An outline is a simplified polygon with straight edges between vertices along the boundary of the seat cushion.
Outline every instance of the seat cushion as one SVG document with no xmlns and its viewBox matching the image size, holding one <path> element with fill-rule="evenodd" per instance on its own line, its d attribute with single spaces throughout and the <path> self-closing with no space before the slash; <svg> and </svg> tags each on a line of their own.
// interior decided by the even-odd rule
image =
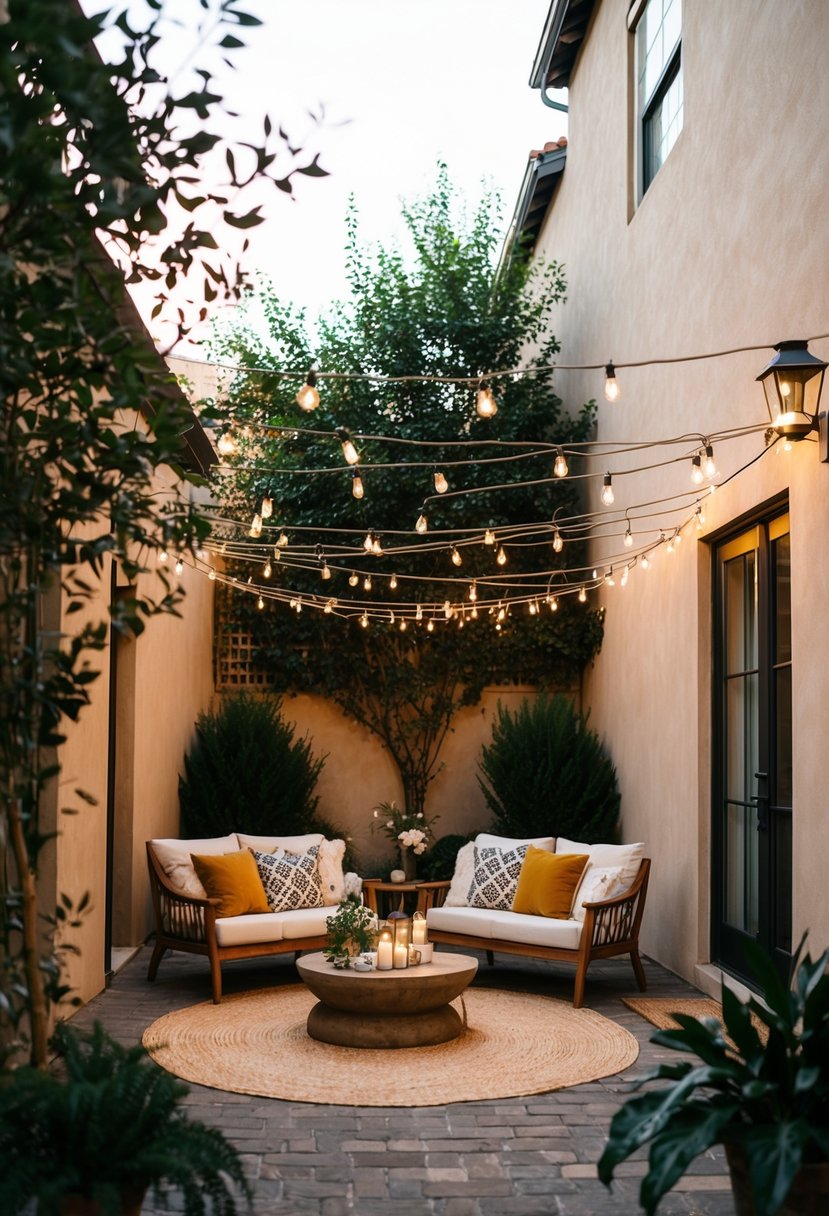
<svg viewBox="0 0 829 1216">
<path fill-rule="evenodd" d="M 583 925 L 574 919 L 558 920 L 500 910 L 456 907 L 449 908 L 443 907 L 430 909 L 427 914 L 428 929 L 477 937 L 481 937 L 481 949 L 489 948 L 487 943 L 496 940 L 511 941 L 522 944 L 563 948 L 577 950 Z"/>
<path fill-rule="evenodd" d="M 300 940 L 305 937 L 324 936 L 327 932 L 327 919 L 335 914 L 337 905 L 326 905 L 319 908 L 301 909 L 280 914 L 283 940 L 295 939 Z"/>
<path fill-rule="evenodd" d="M 239 851 L 239 845 L 235 833 L 224 837 L 191 839 L 163 838 L 150 840 L 150 844 L 171 886 L 179 893 L 194 898 L 205 899 L 207 894 L 203 885 L 196 875 L 191 856 L 194 853 L 202 855 L 219 855 Z"/>
<path fill-rule="evenodd" d="M 283 939 L 282 918 L 285 914 L 267 912 L 265 913 L 216 919 L 216 938 L 219 945 L 223 947 L 258 944 L 270 942 L 277 943 Z"/>
</svg>

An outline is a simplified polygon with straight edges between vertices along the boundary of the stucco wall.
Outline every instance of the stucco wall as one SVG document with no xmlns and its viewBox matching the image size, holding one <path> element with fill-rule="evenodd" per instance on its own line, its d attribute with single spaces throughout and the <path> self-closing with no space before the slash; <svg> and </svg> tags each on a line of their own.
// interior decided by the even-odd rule
<svg viewBox="0 0 829 1216">
<path fill-rule="evenodd" d="M 829 96 L 824 50 L 829 38 L 829 6 L 810 0 L 795 0 L 785 8 L 744 0 L 714 6 L 709 0 L 683 0 L 684 127 L 678 140 L 638 208 L 632 209 L 631 42 L 625 23 L 627 5 L 603 0 L 596 13 L 571 82 L 568 150 L 565 174 L 540 239 L 540 252 L 566 263 L 569 299 L 554 320 L 566 363 L 630 361 L 715 351 L 825 333 L 829 330 L 825 217 L 829 167 L 825 127 Z M 604 587 L 599 599 L 607 608 L 605 643 L 586 684 L 585 701 L 619 768 L 625 839 L 644 839 L 655 862 L 642 942 L 647 953 L 692 979 L 695 964 L 708 959 L 711 685 L 710 548 L 704 539 L 780 494 L 789 493 L 791 522 L 794 692 L 794 934 L 810 928 L 814 950 L 829 942 L 829 906 L 821 889 L 829 834 L 818 758 L 829 705 L 829 679 L 815 628 L 829 583 L 829 465 L 819 463 L 817 444 L 807 441 L 787 454 L 770 453 L 707 500 L 705 532 L 690 534 L 672 557 L 662 551 L 649 571 L 634 570 L 626 589 Z M 593 396 L 599 400 L 599 441 L 650 440 L 767 422 L 762 388 L 753 381 L 771 352 L 759 351 L 698 362 L 619 371 L 622 399 L 612 406 L 603 402 L 603 374 L 560 372 L 556 389 L 571 406 Z M 689 489 L 689 464 L 685 461 L 671 468 L 613 480 L 618 508 Z M 716 453 L 721 473 L 728 473 L 764 449 L 761 435 L 722 445 Z M 639 456 L 613 459 L 613 471 L 648 463 Z M 829 359 L 829 340 L 812 343 L 812 353 Z M 594 562 L 612 556 L 613 545 L 596 546 Z"/>
</svg>

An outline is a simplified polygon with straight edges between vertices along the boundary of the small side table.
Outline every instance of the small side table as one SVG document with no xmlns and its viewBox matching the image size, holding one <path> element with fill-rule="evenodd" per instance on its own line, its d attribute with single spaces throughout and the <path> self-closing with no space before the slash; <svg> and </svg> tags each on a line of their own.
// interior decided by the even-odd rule
<svg viewBox="0 0 829 1216">
<path fill-rule="evenodd" d="M 364 902 L 369 909 L 382 918 L 391 911 L 406 911 L 407 897 L 415 896 L 408 900 L 411 910 L 425 914 L 434 901 L 436 889 L 444 890 L 447 884 L 415 881 L 397 883 L 378 879 L 363 879 L 362 888 Z"/>
</svg>

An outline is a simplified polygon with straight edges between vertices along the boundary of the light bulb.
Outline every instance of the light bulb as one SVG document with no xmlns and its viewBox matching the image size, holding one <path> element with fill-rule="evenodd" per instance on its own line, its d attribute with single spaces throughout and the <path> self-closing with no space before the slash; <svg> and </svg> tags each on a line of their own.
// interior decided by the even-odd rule
<svg viewBox="0 0 829 1216">
<path fill-rule="evenodd" d="M 643 555 L 641 561 L 641 565 L 643 570 L 648 570 L 651 564 L 647 556 L 648 555 Z"/>
<path fill-rule="evenodd" d="M 394 573 L 389 580 L 389 586 L 390 590 L 396 590 L 398 586 L 398 581 Z"/>
<path fill-rule="evenodd" d="M 666 548 L 667 553 L 672 554 L 674 551 L 674 543 L 672 537 L 668 542 Z"/>
<path fill-rule="evenodd" d="M 473 606 L 470 613 L 471 619 L 476 620 L 478 619 L 478 611 L 476 606 Z"/>
<path fill-rule="evenodd" d="M 587 600 L 587 595 L 585 587 L 581 585 L 578 595 L 578 599 L 580 603 L 585 603 Z"/>
<path fill-rule="evenodd" d="M 417 621 L 421 621 L 423 617 L 422 605 L 419 602 L 417 605 L 415 618 Z"/>
<path fill-rule="evenodd" d="M 299 599 L 296 604 L 296 611 L 298 615 L 301 614 L 303 605 L 301 599 Z"/>
<path fill-rule="evenodd" d="M 476 411 L 479 417 L 484 418 L 489 418 L 494 416 L 497 412 L 497 404 L 491 389 L 482 387 L 478 389 L 476 400 Z"/>
<path fill-rule="evenodd" d="M 474 603 L 477 601 L 477 592 L 476 583 L 474 582 L 469 586 L 468 596 L 469 600 Z"/>
<path fill-rule="evenodd" d="M 178 558 L 175 563 L 175 572 L 177 576 L 183 574 L 184 564 L 181 558 Z"/>
<path fill-rule="evenodd" d="M 382 556 L 383 552 L 380 535 L 375 534 L 372 538 L 371 552 L 373 556 Z"/>
<path fill-rule="evenodd" d="M 362 499 L 364 496 L 364 487 L 363 482 L 358 471 L 354 468 L 352 475 L 352 494 L 355 499 Z"/>
<path fill-rule="evenodd" d="M 529 615 L 535 616 L 538 610 L 537 605 L 533 600 L 528 606 Z"/>
<path fill-rule="evenodd" d="M 265 563 L 263 567 L 263 577 L 266 579 L 270 579 L 272 575 L 272 566 L 269 558 Z"/>
<path fill-rule="evenodd" d="M 560 553 L 563 549 L 564 545 L 564 541 L 559 529 L 556 526 L 554 533 L 552 545 L 553 548 L 556 553 Z"/>
<path fill-rule="evenodd" d="M 267 496 L 265 496 L 262 501 L 260 512 L 263 519 L 271 518 L 273 511 L 273 502 L 271 498 Z"/>
<path fill-rule="evenodd" d="M 159 550 L 157 557 L 157 561 L 159 565 L 163 565 L 167 563 L 168 559 L 168 553 L 165 547 Z"/>
<path fill-rule="evenodd" d="M 677 529 L 674 536 L 674 545 L 679 546 L 682 541 L 682 537 L 681 530 Z"/>
<path fill-rule="evenodd" d="M 415 525 L 415 529 L 417 533 L 422 534 L 426 533 L 428 528 L 428 520 L 425 514 L 420 513 Z"/>
<path fill-rule="evenodd" d="M 333 608 L 335 601 L 329 599 L 326 603 L 324 607 L 324 613 L 329 614 L 333 613 Z"/>
<path fill-rule="evenodd" d="M 371 591 L 372 587 L 372 580 L 370 575 L 367 575 L 364 580 L 363 587 L 366 592 Z"/>
<path fill-rule="evenodd" d="M 701 466 L 701 458 L 699 454 L 696 454 L 692 459 L 691 479 L 693 484 L 698 485 L 702 483 L 704 479 L 704 475 Z"/>
<path fill-rule="evenodd" d="M 224 429 L 219 438 L 217 444 L 217 449 L 222 456 L 228 456 L 235 455 L 238 449 L 238 445 L 232 433 L 229 429 Z"/>
<path fill-rule="evenodd" d="M 310 412 L 314 410 L 319 406 L 320 400 L 319 393 L 316 388 L 317 379 L 315 373 L 311 370 L 307 374 L 305 383 L 296 395 L 296 400 L 300 407 L 306 412 Z"/>
<path fill-rule="evenodd" d="M 484 543 L 489 546 L 493 546 L 496 542 L 495 533 L 489 528 L 487 528 L 484 535 Z"/>
<path fill-rule="evenodd" d="M 326 581 L 332 579 L 331 570 L 326 561 L 324 561 L 321 570 L 321 576 L 322 580 Z"/>
<path fill-rule="evenodd" d="M 257 606 L 259 610 L 263 610 L 265 605 L 264 599 L 260 594 L 257 602 Z"/>
<path fill-rule="evenodd" d="M 607 586 L 615 586 L 615 577 L 614 579 L 612 568 L 610 568 L 606 574 L 604 580 Z"/>
<path fill-rule="evenodd" d="M 716 475 L 716 467 L 713 454 L 713 448 L 711 444 L 705 446 L 703 465 L 703 471 L 706 477 L 710 479 Z"/>
<path fill-rule="evenodd" d="M 280 549 L 284 548 L 288 546 L 288 537 L 284 532 L 280 532 L 280 534 L 276 542 L 276 546 Z"/>
<path fill-rule="evenodd" d="M 606 506 L 614 505 L 615 497 L 612 486 L 612 478 L 610 473 L 606 473 L 603 479 L 603 487 L 601 493 L 601 501 Z"/>
<path fill-rule="evenodd" d="M 405 632 L 407 628 L 407 623 L 405 618 L 401 618 L 399 628 L 401 632 Z"/>
<path fill-rule="evenodd" d="M 273 552 L 274 560 L 278 562 L 281 561 L 281 551 L 279 547 L 275 545 Z"/>
<path fill-rule="evenodd" d="M 395 620 L 395 616 L 393 611 L 390 610 L 389 615 L 389 622 L 390 624 L 394 624 Z"/>
<path fill-rule="evenodd" d="M 215 581 L 216 577 L 216 573 L 215 569 L 211 568 L 208 574 L 209 581 Z"/>
<path fill-rule="evenodd" d="M 497 619 L 499 622 L 504 620 L 506 616 L 506 611 L 503 606 L 499 606 L 497 613 Z"/>
<path fill-rule="evenodd" d="M 448 482 L 443 472 L 438 470 L 434 474 L 434 485 L 437 493 L 442 494 L 446 492 L 448 488 Z"/>
<path fill-rule="evenodd" d="M 249 530 L 249 537 L 256 538 L 260 536 L 262 531 L 262 517 L 257 513 L 255 513 Z"/>
<path fill-rule="evenodd" d="M 610 361 L 605 367 L 606 377 L 606 381 L 604 391 L 605 397 L 608 402 L 614 402 L 619 399 L 620 393 L 620 389 L 616 377 L 614 364 Z"/>
<path fill-rule="evenodd" d="M 360 623 L 363 628 L 368 628 L 368 618 L 366 613 L 364 612 L 360 619 Z"/>
<path fill-rule="evenodd" d="M 451 553 L 451 561 L 454 566 L 459 567 L 463 564 L 463 559 L 461 554 L 457 547 L 452 546 Z"/>
<path fill-rule="evenodd" d="M 496 557 L 496 561 L 499 566 L 504 566 L 507 561 L 507 556 L 503 546 L 500 546 L 497 553 Z"/>
<path fill-rule="evenodd" d="M 629 567 L 625 566 L 621 577 L 620 584 L 622 587 L 626 587 L 629 577 Z"/>
<path fill-rule="evenodd" d="M 359 456 L 353 442 L 349 439 L 342 442 L 342 449 L 344 458 L 349 465 L 357 465 Z"/>
<path fill-rule="evenodd" d="M 426 627 L 428 632 L 434 632 L 434 623 L 432 619 L 429 619 Z"/>
<path fill-rule="evenodd" d="M 354 587 L 358 584 L 359 578 L 356 572 L 352 571 L 348 581 L 350 586 Z"/>
<path fill-rule="evenodd" d="M 550 608 L 552 612 L 558 611 L 558 599 L 555 597 L 553 597 L 550 602 Z"/>
<path fill-rule="evenodd" d="M 633 544 L 633 537 L 631 529 L 630 524 L 628 523 L 624 537 L 624 546 L 630 548 Z"/>
<path fill-rule="evenodd" d="M 568 475 L 569 467 L 563 449 L 559 446 L 554 464 L 554 475 L 559 478 L 563 478 Z"/>
<path fill-rule="evenodd" d="M 453 610 L 451 605 L 448 600 L 444 602 L 443 609 L 444 616 L 447 620 L 451 618 L 453 614 Z"/>
<path fill-rule="evenodd" d="M 372 551 L 373 545 L 373 535 L 371 531 L 369 531 L 364 539 L 363 543 L 363 547 L 366 552 L 369 553 Z"/>
</svg>

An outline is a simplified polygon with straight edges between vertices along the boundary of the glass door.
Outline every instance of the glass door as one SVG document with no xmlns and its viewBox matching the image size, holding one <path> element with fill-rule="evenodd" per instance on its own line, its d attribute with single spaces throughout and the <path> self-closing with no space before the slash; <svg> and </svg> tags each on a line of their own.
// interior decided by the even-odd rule
<svg viewBox="0 0 829 1216">
<path fill-rule="evenodd" d="M 727 970 L 748 980 L 742 946 L 747 937 L 759 941 L 787 976 L 791 957 L 792 729 L 790 554 L 789 520 L 787 513 L 753 526 L 716 549 L 715 745 L 713 859 L 713 958 Z"/>
</svg>

